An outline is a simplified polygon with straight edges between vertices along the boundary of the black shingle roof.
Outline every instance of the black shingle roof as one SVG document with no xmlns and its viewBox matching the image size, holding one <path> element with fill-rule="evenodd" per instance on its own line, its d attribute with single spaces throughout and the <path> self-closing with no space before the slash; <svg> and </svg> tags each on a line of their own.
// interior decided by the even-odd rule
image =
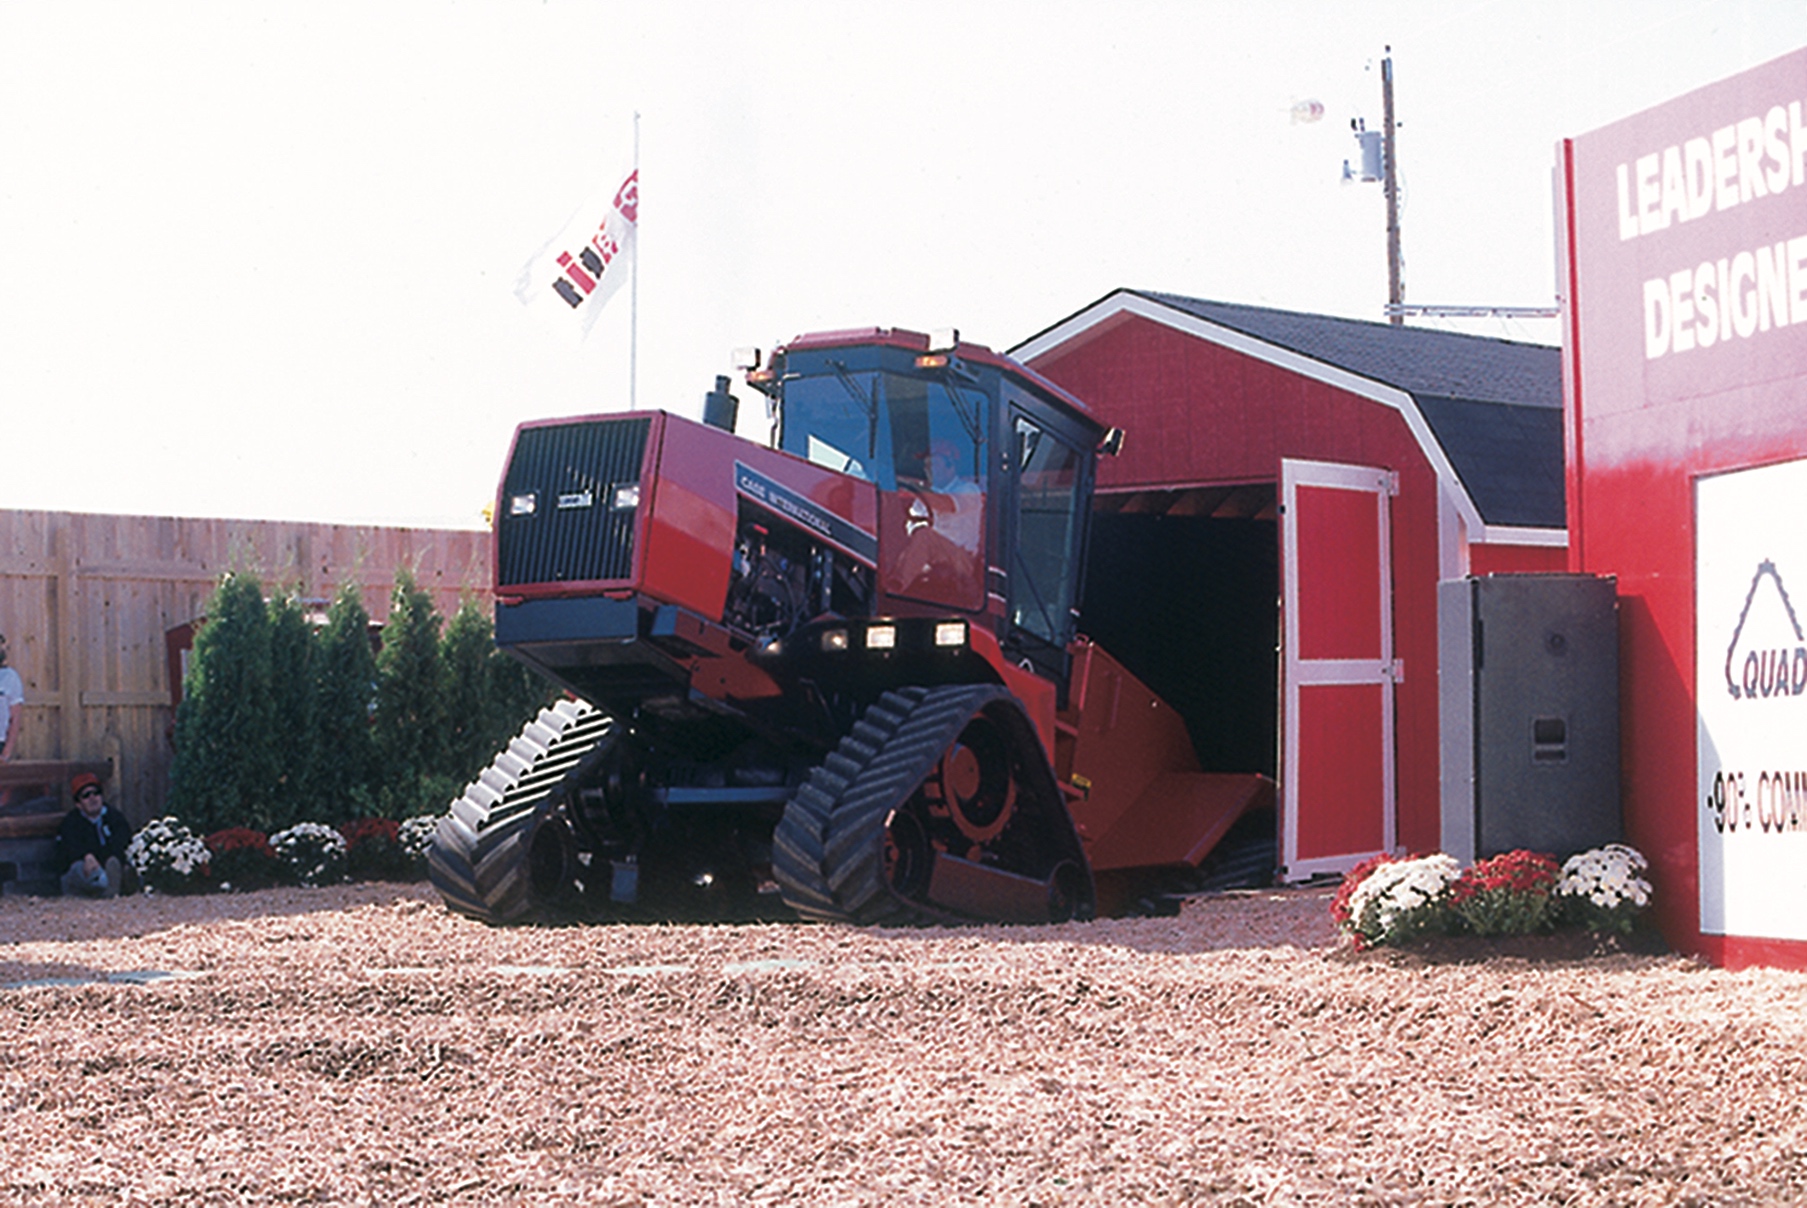
<svg viewBox="0 0 1807 1208">
<path fill-rule="evenodd" d="M 1486 524 L 1561 528 L 1566 523 L 1560 351 L 1553 347 L 1389 324 L 1209 301 L 1150 291 L 1129 291 L 1160 304 L 1412 395 Z"/>
</svg>

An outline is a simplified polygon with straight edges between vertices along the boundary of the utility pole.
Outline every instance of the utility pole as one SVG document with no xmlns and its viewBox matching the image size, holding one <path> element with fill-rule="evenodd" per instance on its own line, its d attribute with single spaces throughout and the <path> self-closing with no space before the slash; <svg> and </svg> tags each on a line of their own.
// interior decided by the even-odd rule
<svg viewBox="0 0 1807 1208">
<path fill-rule="evenodd" d="M 1382 63 L 1383 119 L 1383 186 L 1385 195 L 1388 267 L 1389 277 L 1388 309 L 1389 321 L 1396 326 L 1404 324 L 1402 309 L 1404 296 L 1398 202 L 1397 148 L 1393 87 L 1393 73 L 1389 45 Z"/>
</svg>

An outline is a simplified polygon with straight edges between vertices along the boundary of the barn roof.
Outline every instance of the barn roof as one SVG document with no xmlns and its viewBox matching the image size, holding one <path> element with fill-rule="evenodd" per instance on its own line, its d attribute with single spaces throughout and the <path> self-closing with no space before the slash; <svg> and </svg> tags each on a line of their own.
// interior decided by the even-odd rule
<svg viewBox="0 0 1807 1208">
<path fill-rule="evenodd" d="M 1205 300 L 1152 291 L 1122 290 L 1018 346 L 1016 355 L 1032 358 L 1072 335 L 1089 314 L 1103 319 L 1100 308 L 1120 312 L 1127 298 L 1163 307 L 1301 358 L 1409 396 L 1486 526 L 1562 529 L 1566 523 L 1560 351 L 1555 347 L 1375 322 Z"/>
</svg>

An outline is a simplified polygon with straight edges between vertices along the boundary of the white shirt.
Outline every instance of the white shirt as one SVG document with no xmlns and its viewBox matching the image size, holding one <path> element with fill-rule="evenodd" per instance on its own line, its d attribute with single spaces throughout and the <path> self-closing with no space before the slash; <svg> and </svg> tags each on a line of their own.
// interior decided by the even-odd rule
<svg viewBox="0 0 1807 1208">
<path fill-rule="evenodd" d="M 9 667 L 0 667 L 0 743 L 4 742 L 10 726 L 10 712 L 13 705 L 23 704 L 24 696 L 21 679 L 16 671 Z"/>
</svg>

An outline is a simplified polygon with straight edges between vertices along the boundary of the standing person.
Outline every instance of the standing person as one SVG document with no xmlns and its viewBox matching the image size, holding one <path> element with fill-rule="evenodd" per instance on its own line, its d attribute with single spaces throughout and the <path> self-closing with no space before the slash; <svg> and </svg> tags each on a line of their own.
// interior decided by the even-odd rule
<svg viewBox="0 0 1807 1208">
<path fill-rule="evenodd" d="M 20 723 L 24 698 L 22 682 L 17 672 L 7 665 L 5 635 L 0 633 L 0 762 L 8 762 L 14 758 L 21 727 Z"/>
<path fill-rule="evenodd" d="M 70 787 L 77 806 L 64 817 L 57 836 L 58 860 L 66 868 L 62 882 L 64 895 L 111 897 L 118 895 L 123 881 L 126 849 L 133 833 L 129 822 L 118 812 L 105 804 L 99 778 L 90 773 L 80 773 L 72 779 Z"/>
</svg>

